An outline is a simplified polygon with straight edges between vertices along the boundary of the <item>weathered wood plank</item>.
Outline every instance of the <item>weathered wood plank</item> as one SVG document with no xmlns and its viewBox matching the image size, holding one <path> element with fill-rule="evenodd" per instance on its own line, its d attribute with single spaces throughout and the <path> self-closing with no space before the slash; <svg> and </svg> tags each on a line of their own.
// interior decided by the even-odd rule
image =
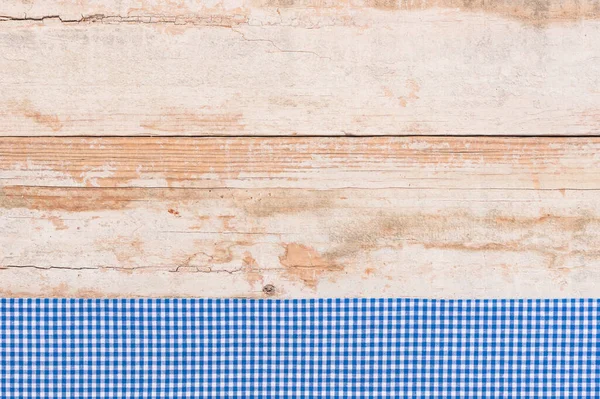
<svg viewBox="0 0 600 399">
<path fill-rule="evenodd" d="M 185 138 L 5 138 L 0 141 L 0 288 L 2 295 L 43 296 L 239 296 L 267 297 L 356 296 L 501 297 L 597 296 L 600 279 L 600 139 L 390 138 L 273 138 L 269 139 Z"/>
<path fill-rule="evenodd" d="M 305 9 L 318 10 L 322 13 L 333 11 L 340 16 L 371 8 L 388 11 L 400 10 L 405 11 L 416 11 L 430 9 L 449 9 L 473 12 L 484 12 L 518 19 L 535 24 L 597 18 L 600 8 L 596 0 L 547 0 L 541 1 L 519 0 L 497 0 L 492 2 L 483 0 L 352 0 L 232 0 L 219 2 L 207 0 L 184 1 L 160 0 L 105 0 L 101 2 L 85 0 L 74 2 L 68 2 L 61 0 L 5 0 L 0 5 L 0 15 L 6 19 L 38 19 L 57 17 L 65 21 L 117 19 L 146 22 L 165 20 L 176 17 L 184 21 L 205 16 L 222 17 L 237 15 L 246 17 L 257 10 L 265 9 L 279 10 L 279 15 L 285 11 L 301 12 Z"/>
<path fill-rule="evenodd" d="M 355 188 L 554 189 L 600 189 L 600 138 L 451 138 L 429 137 L 399 138 L 395 137 L 351 138 L 126 138 L 119 137 L 86 138 L 41 137 L 37 138 L 0 138 L 0 184 L 4 186 L 122 187 L 245 188 L 296 188 L 319 189 Z"/>
<path fill-rule="evenodd" d="M 285 2 L 230 3 L 187 2 L 175 8 L 170 1 L 128 2 L 3 2 L 0 21 L 0 136 L 79 135 L 201 135 L 221 136 L 252 135 L 592 135 L 600 134 L 600 20 L 595 1 L 538 1 L 468 2 L 439 1 L 430 3 L 381 1 L 363 3 L 313 2 Z"/>
</svg>

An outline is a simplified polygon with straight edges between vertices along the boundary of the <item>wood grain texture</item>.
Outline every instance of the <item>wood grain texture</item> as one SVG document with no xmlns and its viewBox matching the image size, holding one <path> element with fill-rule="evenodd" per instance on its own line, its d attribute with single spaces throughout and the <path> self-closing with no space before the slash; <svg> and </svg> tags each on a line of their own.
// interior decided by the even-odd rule
<svg viewBox="0 0 600 399">
<path fill-rule="evenodd" d="M 354 2 L 299 0 L 242 2 L 98 1 L 14 1 L 2 2 L 0 25 L 0 136 L 93 136 L 116 135 L 206 136 L 483 135 L 597 135 L 600 130 L 600 31 L 599 10 L 595 1 L 457 1 L 409 2 L 389 0 Z"/>
<path fill-rule="evenodd" d="M 600 139 L 466 138 L 2 138 L 0 142 L 0 283 L 2 296 L 233 296 L 270 297 L 353 296 L 502 297 L 597 296 L 600 266 Z"/>
<path fill-rule="evenodd" d="M 597 18 L 600 6 L 596 0 L 499 0 L 495 1 L 475 0 L 318 0 L 231 0 L 225 1 L 205 0 L 185 1 L 163 0 L 105 0 L 101 1 L 79 0 L 75 2 L 62 0 L 5 0 L 0 5 L 0 14 L 2 19 L 21 19 L 38 20 L 46 18 L 59 18 L 63 21 L 100 21 L 104 19 L 122 19 L 137 22 L 147 22 L 165 20 L 169 17 L 178 19 L 182 22 L 194 18 L 238 15 L 246 17 L 259 9 L 272 9 L 282 11 L 290 10 L 297 12 L 306 9 L 317 9 L 321 12 L 333 11 L 340 16 L 371 8 L 388 11 L 417 11 L 429 9 L 448 9 L 472 12 L 482 12 L 515 18 L 533 24 L 572 21 Z"/>
<path fill-rule="evenodd" d="M 515 189 L 600 189 L 600 138 L 446 138 L 434 137 L 312 138 L 306 137 L 284 138 L 130 138 L 114 137 L 92 138 L 67 138 L 46 137 L 42 138 L 0 138 L 0 181 L 3 186 L 109 187 L 188 188 L 271 188 L 324 189 L 352 188 Z"/>
<path fill-rule="evenodd" d="M 600 140 L 600 11 L 597 0 L 430 0 L 261 0 L 193 1 L 147 0 L 68 1 L 8 0 L 0 3 L 0 296 L 219 296 L 278 297 L 349 296 L 502 297 L 599 296 L 600 262 Z"/>
</svg>

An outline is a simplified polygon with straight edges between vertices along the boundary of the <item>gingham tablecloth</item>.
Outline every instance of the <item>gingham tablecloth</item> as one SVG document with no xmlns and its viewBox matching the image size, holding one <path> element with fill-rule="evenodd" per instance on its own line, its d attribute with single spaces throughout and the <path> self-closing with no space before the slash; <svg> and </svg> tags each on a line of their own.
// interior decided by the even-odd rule
<svg viewBox="0 0 600 399">
<path fill-rule="evenodd" d="M 373 299 L 282 300 L 190 299 L 80 300 L 2 299 L 0 305 L 0 398 L 600 398 L 599 345 L 599 300 L 451 300 Z"/>
</svg>

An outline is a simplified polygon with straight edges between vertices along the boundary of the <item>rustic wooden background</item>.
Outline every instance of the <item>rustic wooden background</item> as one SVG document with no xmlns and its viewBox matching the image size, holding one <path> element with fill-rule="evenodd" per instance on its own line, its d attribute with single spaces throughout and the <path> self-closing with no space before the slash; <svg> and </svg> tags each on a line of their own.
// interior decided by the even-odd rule
<svg viewBox="0 0 600 399">
<path fill-rule="evenodd" d="M 92 297 L 171 296 L 284 297 L 341 296 L 517 297 L 599 296 L 600 288 L 600 3 L 596 0 L 139 0 L 9 0 L 0 2 L 0 294 L 4 296 L 75 296 Z"/>
</svg>

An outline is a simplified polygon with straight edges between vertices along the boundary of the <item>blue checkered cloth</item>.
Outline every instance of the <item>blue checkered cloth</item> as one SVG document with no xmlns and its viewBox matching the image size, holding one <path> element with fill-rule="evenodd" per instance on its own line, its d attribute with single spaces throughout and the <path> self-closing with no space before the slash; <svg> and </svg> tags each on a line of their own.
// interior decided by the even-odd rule
<svg viewBox="0 0 600 399">
<path fill-rule="evenodd" d="M 352 299 L 302 300 L 182 299 L 90 300 L 76 299 L 0 299 L 0 398 L 531 398 L 600 398 L 599 345 L 600 300 L 464 300 Z"/>
</svg>

